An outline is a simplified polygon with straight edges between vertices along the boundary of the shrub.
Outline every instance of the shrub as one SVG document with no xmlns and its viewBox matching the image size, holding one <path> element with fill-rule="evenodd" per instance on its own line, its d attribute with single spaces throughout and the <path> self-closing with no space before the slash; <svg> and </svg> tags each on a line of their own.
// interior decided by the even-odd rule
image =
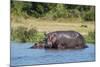
<svg viewBox="0 0 100 67">
<path fill-rule="evenodd" d="M 89 31 L 88 34 L 89 35 L 85 37 L 86 41 L 86 42 L 91 43 L 95 43 L 95 32 L 93 31 Z"/>
<path fill-rule="evenodd" d="M 35 35 L 33 34 L 36 34 L 37 31 L 34 29 L 27 30 L 27 28 L 23 27 L 18 27 L 18 28 L 14 30 L 12 28 L 11 33 L 11 40 L 20 41 L 18 42 L 23 42 L 32 41 L 29 39 L 33 39 L 31 38 Z"/>
<path fill-rule="evenodd" d="M 46 14 L 46 17 L 53 19 L 61 18 L 65 18 L 67 15 L 67 10 L 65 8 L 63 4 L 58 4 Z"/>
<path fill-rule="evenodd" d="M 84 15 L 82 17 L 83 20 L 88 21 L 95 21 L 95 12 L 91 10 L 91 11 L 84 12 Z"/>
<path fill-rule="evenodd" d="M 37 30 L 33 28 L 28 30 L 27 28 L 23 27 L 18 27 L 18 28 L 14 30 L 15 29 L 11 29 L 11 40 L 21 42 L 38 42 L 43 41 L 44 37 L 44 33 L 38 32 L 37 31 Z"/>
<path fill-rule="evenodd" d="M 45 33 L 38 32 L 31 38 L 32 40 L 32 42 L 38 42 L 43 41 L 44 37 L 45 37 L 44 34 Z"/>
<path fill-rule="evenodd" d="M 79 10 L 75 9 L 70 9 L 72 10 L 68 10 L 68 12 L 67 17 L 72 18 L 70 17 L 75 17 L 76 18 L 80 17 L 80 13 Z"/>
</svg>

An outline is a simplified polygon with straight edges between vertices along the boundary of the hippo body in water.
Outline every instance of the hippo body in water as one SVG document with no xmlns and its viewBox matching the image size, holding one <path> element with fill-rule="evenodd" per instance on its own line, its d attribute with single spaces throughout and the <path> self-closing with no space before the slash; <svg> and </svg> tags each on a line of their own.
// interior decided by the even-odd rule
<svg viewBox="0 0 100 67">
<path fill-rule="evenodd" d="M 35 44 L 29 48 L 45 48 L 45 43 L 41 42 L 37 43 L 33 43 Z"/>
<path fill-rule="evenodd" d="M 80 33 L 73 31 L 54 31 L 56 32 L 51 32 L 45 35 L 45 39 L 44 43 L 40 44 L 39 42 L 38 45 L 43 45 L 43 48 L 52 49 L 80 49 L 86 47 L 85 42 L 83 37 Z"/>
</svg>

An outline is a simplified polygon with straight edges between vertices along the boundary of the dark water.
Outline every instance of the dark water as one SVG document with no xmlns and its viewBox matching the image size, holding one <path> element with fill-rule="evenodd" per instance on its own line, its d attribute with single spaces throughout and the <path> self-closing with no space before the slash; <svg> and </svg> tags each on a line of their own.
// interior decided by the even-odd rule
<svg viewBox="0 0 100 67">
<path fill-rule="evenodd" d="M 12 42 L 11 45 L 11 66 L 27 65 L 34 65 L 43 64 L 62 63 L 77 62 L 90 61 L 94 61 L 95 59 L 95 48 L 94 44 L 87 44 L 88 48 L 76 50 L 52 50 L 38 49 L 30 49 L 28 48 L 32 46 L 32 43 L 20 43 Z"/>
</svg>

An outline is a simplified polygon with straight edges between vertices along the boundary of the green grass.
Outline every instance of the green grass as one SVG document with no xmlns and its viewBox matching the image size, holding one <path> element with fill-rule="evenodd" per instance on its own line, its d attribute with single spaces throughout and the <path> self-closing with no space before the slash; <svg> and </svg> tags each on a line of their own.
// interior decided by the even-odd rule
<svg viewBox="0 0 100 67">
<path fill-rule="evenodd" d="M 94 31 L 90 31 L 90 33 L 89 31 L 87 36 L 84 36 L 87 43 L 95 43 L 95 32 Z"/>
</svg>

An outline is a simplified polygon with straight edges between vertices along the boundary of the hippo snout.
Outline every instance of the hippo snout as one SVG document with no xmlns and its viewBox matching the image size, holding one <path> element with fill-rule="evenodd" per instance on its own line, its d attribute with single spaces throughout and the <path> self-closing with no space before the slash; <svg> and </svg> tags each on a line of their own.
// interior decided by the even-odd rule
<svg viewBox="0 0 100 67">
<path fill-rule="evenodd" d="M 35 44 L 29 48 L 37 48 L 37 43 L 33 43 Z"/>
</svg>

